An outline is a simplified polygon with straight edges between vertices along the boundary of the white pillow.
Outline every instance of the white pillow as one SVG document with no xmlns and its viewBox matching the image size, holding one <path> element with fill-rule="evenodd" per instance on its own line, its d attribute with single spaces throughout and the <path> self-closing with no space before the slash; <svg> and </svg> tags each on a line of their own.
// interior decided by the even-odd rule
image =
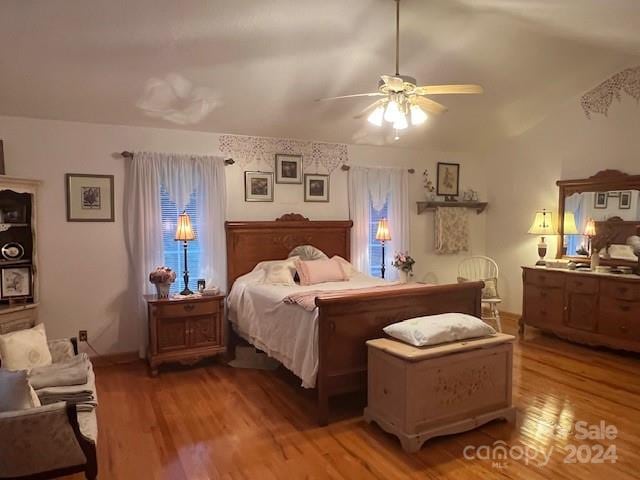
<svg viewBox="0 0 640 480">
<path fill-rule="evenodd" d="M 0 357 L 2 360 L 2 367 L 11 370 L 29 370 L 35 367 L 40 367 L 52 364 L 52 358 L 48 347 L 46 333 L 44 324 L 38 324 L 34 328 L 15 331 L 0 336 Z"/>
<path fill-rule="evenodd" d="M 22 410 L 40 406 L 40 401 L 28 382 L 27 372 L 23 370 L 19 371 L 12 371 L 2 368 L 0 370 L 0 412 L 4 412 Z"/>
<path fill-rule="evenodd" d="M 392 337 L 415 346 L 433 345 L 455 341 L 486 336 L 495 335 L 497 331 L 480 319 L 470 315 L 459 313 L 446 313 L 437 315 L 419 317 L 392 324 L 383 329 L 385 333 Z"/>
<path fill-rule="evenodd" d="M 269 267 L 273 265 L 282 264 L 286 265 L 291 271 L 293 275 L 295 272 L 295 261 L 301 258 L 296 256 L 281 260 L 271 260 L 259 262 L 254 269 L 254 271 L 260 270 L 264 270 L 266 272 Z"/>
<path fill-rule="evenodd" d="M 290 286 L 295 285 L 294 278 L 291 270 L 286 262 L 281 262 L 277 263 L 273 263 L 265 267 L 265 277 L 262 283 L 274 285 L 286 285 Z"/>
<path fill-rule="evenodd" d="M 328 256 L 324 252 L 317 248 L 311 245 L 302 245 L 296 247 L 289 253 L 288 257 L 300 257 L 301 260 L 306 261 L 328 259 Z"/>
<path fill-rule="evenodd" d="M 345 273 L 349 278 L 353 277 L 354 274 L 358 273 L 358 272 L 352 264 L 345 259 L 339 256 L 333 256 L 331 259 L 336 261 L 340 263 L 342 266 Z"/>
</svg>

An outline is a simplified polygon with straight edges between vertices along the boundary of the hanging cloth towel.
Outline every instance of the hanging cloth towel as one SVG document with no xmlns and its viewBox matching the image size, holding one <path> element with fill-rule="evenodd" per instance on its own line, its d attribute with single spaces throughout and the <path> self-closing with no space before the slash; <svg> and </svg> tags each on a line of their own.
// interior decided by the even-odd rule
<svg viewBox="0 0 640 480">
<path fill-rule="evenodd" d="M 469 249 L 469 235 L 468 214 L 467 209 L 463 208 L 449 207 L 437 207 L 435 217 L 435 236 L 436 252 L 439 254 L 453 254 L 461 252 L 467 252 Z"/>
</svg>

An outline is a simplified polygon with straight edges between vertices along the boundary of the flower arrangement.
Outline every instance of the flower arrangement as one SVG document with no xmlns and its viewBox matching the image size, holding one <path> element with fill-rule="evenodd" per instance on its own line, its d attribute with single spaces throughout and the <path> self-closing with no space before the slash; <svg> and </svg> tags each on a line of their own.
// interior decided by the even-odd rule
<svg viewBox="0 0 640 480">
<path fill-rule="evenodd" d="M 175 282 L 176 278 L 176 272 L 171 269 L 172 268 L 162 266 L 157 268 L 149 274 L 149 280 L 153 285 L 171 283 Z"/>
<path fill-rule="evenodd" d="M 394 259 L 392 263 L 392 266 L 409 275 L 412 275 L 413 269 L 413 265 L 415 264 L 415 260 L 410 256 L 408 252 L 398 252 L 394 255 Z"/>
<path fill-rule="evenodd" d="M 435 199 L 435 186 L 429 175 L 428 170 L 424 170 L 423 175 L 423 185 L 427 193 L 427 198 L 432 201 L 434 197 Z"/>
</svg>

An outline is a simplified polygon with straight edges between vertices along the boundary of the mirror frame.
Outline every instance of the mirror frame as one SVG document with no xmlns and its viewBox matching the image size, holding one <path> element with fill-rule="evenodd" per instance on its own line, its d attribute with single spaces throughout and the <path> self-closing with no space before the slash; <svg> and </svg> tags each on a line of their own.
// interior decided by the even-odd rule
<svg viewBox="0 0 640 480">
<path fill-rule="evenodd" d="M 600 171 L 591 177 L 585 179 L 565 180 L 558 180 L 556 183 L 559 188 L 558 221 L 558 230 L 560 237 L 558 242 L 556 259 L 565 258 L 585 262 L 585 257 L 567 255 L 563 255 L 564 233 L 565 198 L 575 193 L 594 192 L 625 190 L 640 190 L 640 175 L 630 175 L 617 170 L 608 169 Z M 636 266 L 638 262 L 620 259 L 601 259 L 601 263 L 605 265 L 625 265 Z"/>
</svg>

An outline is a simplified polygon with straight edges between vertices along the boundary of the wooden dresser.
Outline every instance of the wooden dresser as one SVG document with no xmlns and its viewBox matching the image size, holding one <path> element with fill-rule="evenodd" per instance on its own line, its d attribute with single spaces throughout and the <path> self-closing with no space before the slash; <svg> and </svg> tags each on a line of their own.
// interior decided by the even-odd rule
<svg viewBox="0 0 640 480">
<path fill-rule="evenodd" d="M 538 267 L 523 267 L 523 315 L 520 322 L 520 334 L 524 335 L 525 326 L 530 325 L 552 332 L 561 337 L 577 342 L 631 351 L 640 352 L 640 275 L 619 275 L 584 272 Z"/>
<path fill-rule="evenodd" d="M 177 362 L 184 364 L 192 364 L 206 357 L 226 352 L 226 335 L 224 317 L 224 295 L 206 296 L 183 299 L 158 299 L 154 296 L 145 297 L 148 305 L 149 337 L 148 360 L 152 375 L 158 375 L 158 366 L 164 363 Z"/>
</svg>

